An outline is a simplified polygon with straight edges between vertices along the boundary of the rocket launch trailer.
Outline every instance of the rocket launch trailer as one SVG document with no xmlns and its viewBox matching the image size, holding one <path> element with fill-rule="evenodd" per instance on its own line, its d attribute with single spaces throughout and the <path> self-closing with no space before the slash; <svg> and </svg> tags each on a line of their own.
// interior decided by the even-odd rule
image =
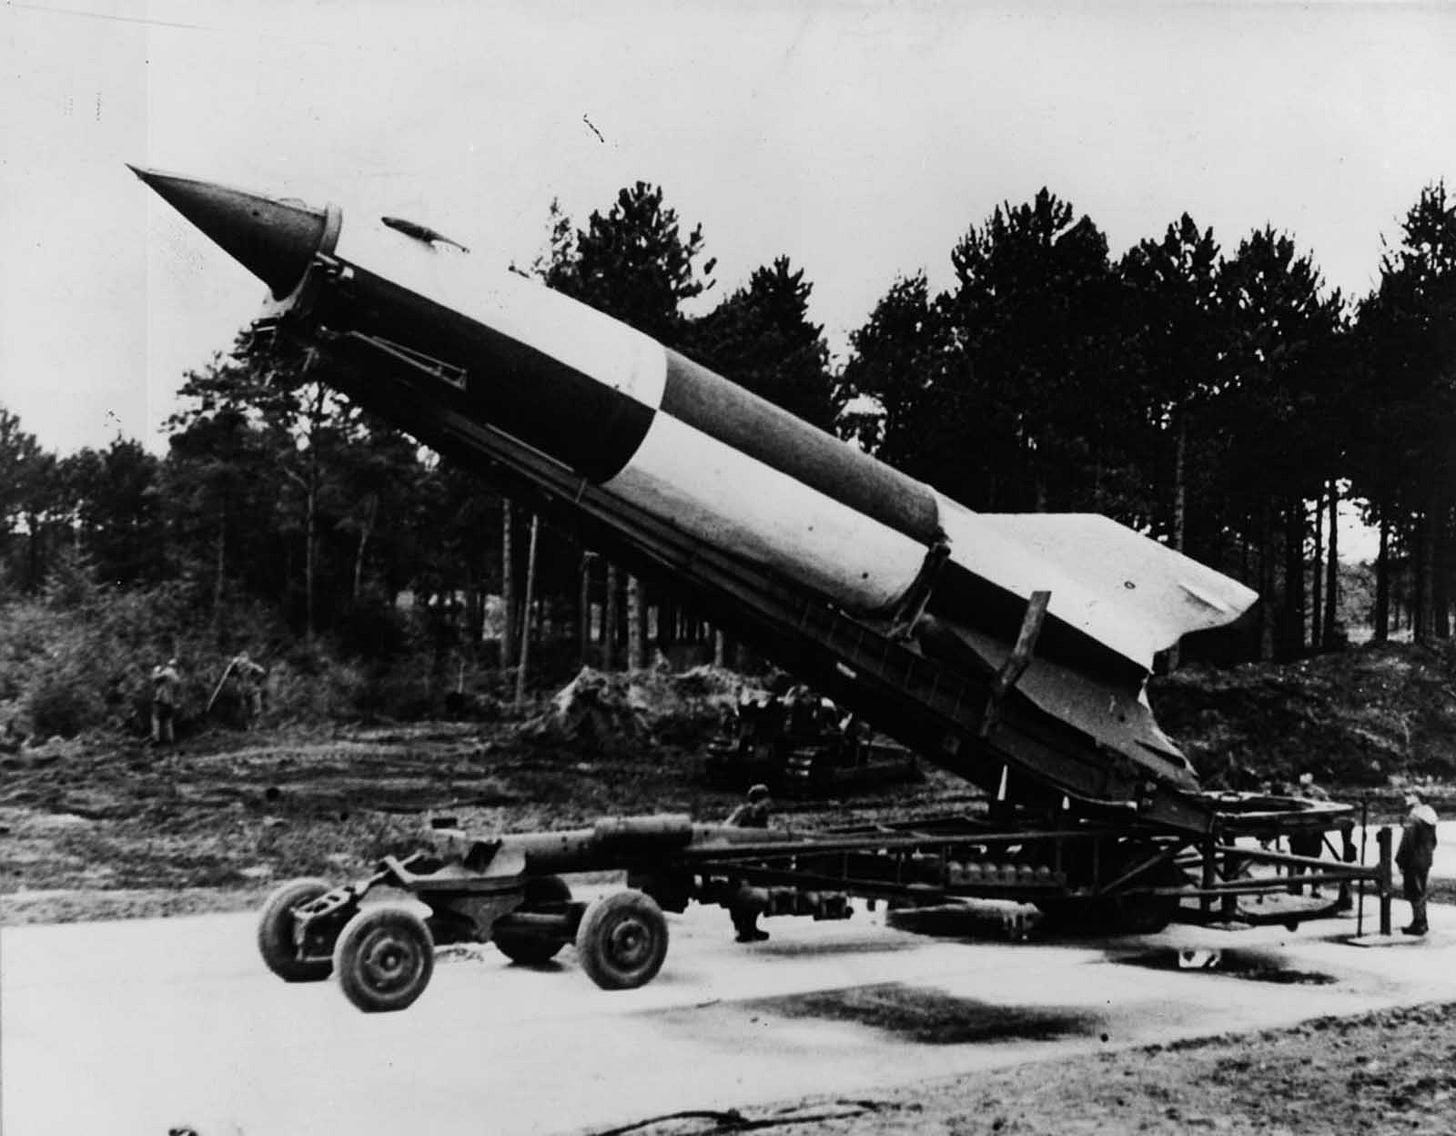
<svg viewBox="0 0 1456 1136">
<path fill-rule="evenodd" d="M 437 450 L 581 531 L 588 542 L 645 578 L 662 582 L 801 679 L 909 748 L 988 792 L 990 812 L 808 833 L 696 823 L 684 816 L 615 817 L 576 831 L 479 836 L 437 820 L 432 846 L 346 886 L 301 879 L 278 888 L 261 913 L 257 940 L 266 965 L 288 982 L 337 977 L 347 997 L 363 1011 L 403 1010 L 427 988 L 437 944 L 491 941 L 514 962 L 540 965 L 573 943 L 581 968 L 603 989 L 635 988 L 652 980 L 666 958 L 669 912 L 714 902 L 736 914 L 849 917 L 851 897 L 914 906 L 999 898 L 1037 905 L 1048 924 L 1087 933 L 1152 932 L 1175 920 L 1208 923 L 1294 922 L 1330 913 L 1354 886 L 1373 885 L 1387 933 L 1391 887 L 1389 832 L 1381 832 L 1377 864 L 1358 862 L 1348 805 L 1201 790 L 1191 765 L 1158 727 L 1144 693 L 1155 655 L 1189 633 L 1230 624 L 1258 598 L 1240 584 L 1100 515 L 981 515 L 801 421 L 625 325 L 536 283 L 487 265 L 460 245 L 417 223 L 280 200 L 180 176 L 136 169 L 139 177 L 268 286 L 271 296 L 255 329 L 308 360 L 309 372 Z M 587 904 L 573 900 L 565 874 L 625 871 L 626 887 Z M 1343 836 L 1332 858 L 1283 855 L 1269 846 L 1299 832 Z M 1293 872 L 1337 896 L 1326 903 L 1287 900 Z M 1278 894 L 1282 901 L 1261 907 L 1240 900 Z"/>
</svg>

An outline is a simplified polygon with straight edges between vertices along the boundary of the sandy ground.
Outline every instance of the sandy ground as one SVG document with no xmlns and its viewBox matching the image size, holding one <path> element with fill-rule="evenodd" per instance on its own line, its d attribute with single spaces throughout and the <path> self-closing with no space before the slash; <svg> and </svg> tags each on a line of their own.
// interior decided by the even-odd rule
<svg viewBox="0 0 1456 1136">
<path fill-rule="evenodd" d="M 969 1077 L 928 1081 L 867 1101 L 823 1097 L 739 1113 L 742 1119 L 684 1118 L 629 1128 L 645 1136 L 672 1136 L 765 1128 L 788 1134 L 824 1133 L 845 1136 L 996 1133 L 1071 1136 L 1104 1133 L 1182 1134 L 1192 1132 L 1295 1134 L 1311 1133 L 1448 1134 L 1455 1130 L 1456 1046 L 1453 1041 L 1456 1004 L 1435 1003 L 1351 1017 L 1317 1018 L 1290 1028 L 1157 1045 L 1058 1062 L 1052 1074 L 1040 1062 Z"/>
</svg>

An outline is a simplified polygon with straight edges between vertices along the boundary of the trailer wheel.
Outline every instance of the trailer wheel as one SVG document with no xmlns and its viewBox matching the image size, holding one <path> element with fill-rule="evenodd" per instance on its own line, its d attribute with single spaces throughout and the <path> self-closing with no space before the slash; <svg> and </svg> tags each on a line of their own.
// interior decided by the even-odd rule
<svg viewBox="0 0 1456 1136">
<path fill-rule="evenodd" d="M 602 989 L 630 989 L 645 985 L 658 973 L 666 956 L 668 941 L 667 923 L 657 903 L 641 891 L 624 890 L 599 899 L 588 908 L 579 926 L 575 944 L 583 971 Z"/>
<path fill-rule="evenodd" d="M 492 939 L 498 950 L 515 964 L 525 966 L 541 966 L 553 959 L 566 944 L 566 940 L 534 932 L 503 928 L 493 932 Z M 524 886 L 524 900 L 518 910 L 530 913 L 539 912 L 543 909 L 562 908 L 571 901 L 571 892 L 566 882 L 559 875 L 528 878 Z"/>
<path fill-rule="evenodd" d="M 405 1009 L 418 998 L 430 981 L 434 964 L 434 942 L 424 921 L 410 909 L 401 905 L 382 904 L 364 908 L 345 926 L 336 944 L 333 963 L 342 991 L 356 1007 L 365 1012 L 391 1012 Z"/>
<path fill-rule="evenodd" d="M 287 982 L 303 982 L 320 981 L 328 978 L 333 968 L 332 960 L 299 960 L 295 946 L 293 910 L 327 893 L 331 886 L 321 879 L 303 878 L 283 883 L 269 895 L 261 911 L 257 932 L 257 944 L 265 964 L 275 974 Z"/>
</svg>

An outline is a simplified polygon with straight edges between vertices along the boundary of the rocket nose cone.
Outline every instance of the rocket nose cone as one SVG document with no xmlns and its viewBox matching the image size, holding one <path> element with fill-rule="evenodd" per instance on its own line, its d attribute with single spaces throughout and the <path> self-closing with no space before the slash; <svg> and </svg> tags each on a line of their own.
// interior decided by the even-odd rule
<svg viewBox="0 0 1456 1136">
<path fill-rule="evenodd" d="M 282 201 L 204 181 L 128 165 L 136 175 L 203 232 L 269 286 L 275 298 L 283 298 L 295 288 L 322 243 L 328 222 L 327 211 L 288 201 Z"/>
</svg>

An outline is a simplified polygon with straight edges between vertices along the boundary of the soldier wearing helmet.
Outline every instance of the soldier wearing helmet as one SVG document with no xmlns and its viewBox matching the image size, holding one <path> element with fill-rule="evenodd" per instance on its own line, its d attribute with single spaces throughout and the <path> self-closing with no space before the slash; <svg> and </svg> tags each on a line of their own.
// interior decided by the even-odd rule
<svg viewBox="0 0 1456 1136">
<path fill-rule="evenodd" d="M 760 782 L 752 786 L 748 791 L 746 802 L 736 807 L 729 815 L 724 823 L 736 827 L 763 828 L 767 827 L 771 806 L 769 788 Z"/>
<path fill-rule="evenodd" d="M 745 886 L 740 888 L 728 906 L 735 931 L 735 941 L 742 943 L 760 942 L 769 939 L 769 934 L 757 926 L 758 916 L 764 911 L 763 896 L 761 890 Z M 724 823 L 731 826 L 750 828 L 767 828 L 771 805 L 769 788 L 760 782 L 749 789 L 746 802 L 735 808 Z"/>
</svg>

